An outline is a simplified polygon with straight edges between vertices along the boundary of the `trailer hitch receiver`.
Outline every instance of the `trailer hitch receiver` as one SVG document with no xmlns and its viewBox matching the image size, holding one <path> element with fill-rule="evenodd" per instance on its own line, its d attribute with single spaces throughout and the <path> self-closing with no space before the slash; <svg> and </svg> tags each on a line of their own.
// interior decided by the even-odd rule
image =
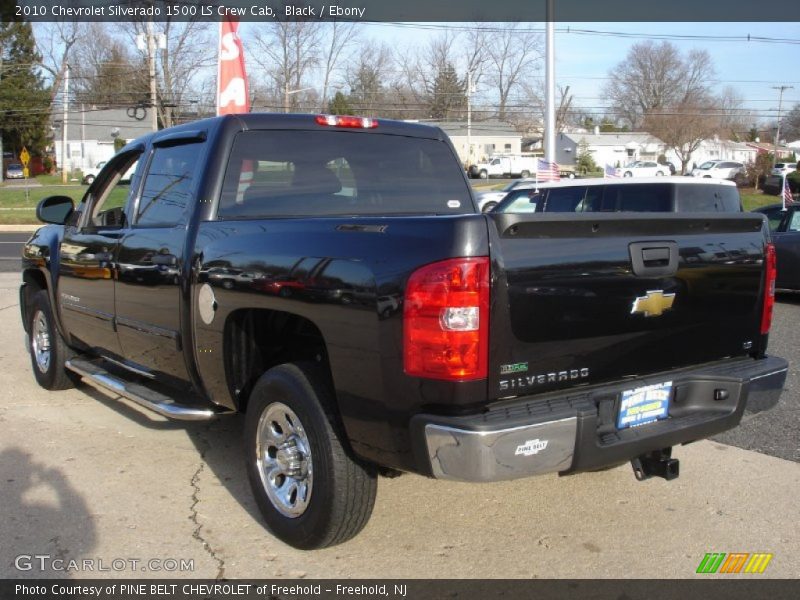
<svg viewBox="0 0 800 600">
<path fill-rule="evenodd" d="M 664 449 L 653 451 L 635 458 L 630 461 L 636 478 L 640 482 L 655 476 L 670 480 L 676 479 L 679 475 L 679 460 L 671 458 L 672 447 Z"/>
</svg>

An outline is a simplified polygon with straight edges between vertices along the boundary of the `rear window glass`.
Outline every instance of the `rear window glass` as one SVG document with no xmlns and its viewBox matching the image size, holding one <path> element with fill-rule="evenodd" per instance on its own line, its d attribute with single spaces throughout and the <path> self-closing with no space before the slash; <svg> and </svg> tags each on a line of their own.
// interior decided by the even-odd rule
<svg viewBox="0 0 800 600">
<path fill-rule="evenodd" d="M 710 185 L 677 185 L 678 211 L 683 212 L 737 212 L 741 210 L 741 203 L 739 193 L 736 187 L 732 186 Z"/>
<path fill-rule="evenodd" d="M 295 216 L 309 216 L 419 214 L 461 214 L 474 212 L 470 192 L 458 162 L 447 144 L 437 140 L 390 135 L 341 131 L 272 131 L 245 131 L 236 136 L 227 169 L 218 211 L 219 219 Z"/>
</svg>

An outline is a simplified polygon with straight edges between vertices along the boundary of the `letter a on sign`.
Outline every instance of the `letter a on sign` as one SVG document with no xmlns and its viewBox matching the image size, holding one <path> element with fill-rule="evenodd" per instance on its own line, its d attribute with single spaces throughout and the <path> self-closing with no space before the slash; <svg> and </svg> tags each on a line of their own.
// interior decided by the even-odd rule
<svg viewBox="0 0 800 600">
<path fill-rule="evenodd" d="M 225 18 L 220 24 L 218 64 L 217 93 L 217 115 L 244 113 L 249 112 L 249 95 L 242 43 L 238 35 L 238 23 Z"/>
</svg>

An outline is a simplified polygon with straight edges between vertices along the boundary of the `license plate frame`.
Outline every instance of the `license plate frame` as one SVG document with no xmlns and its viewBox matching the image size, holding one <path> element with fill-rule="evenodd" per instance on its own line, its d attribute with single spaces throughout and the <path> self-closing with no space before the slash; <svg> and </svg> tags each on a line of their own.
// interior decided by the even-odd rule
<svg viewBox="0 0 800 600">
<path fill-rule="evenodd" d="M 617 429 L 620 430 L 644 425 L 668 418 L 670 405 L 673 393 L 673 381 L 667 381 L 622 391 L 619 396 L 619 401 L 616 421 Z"/>
</svg>

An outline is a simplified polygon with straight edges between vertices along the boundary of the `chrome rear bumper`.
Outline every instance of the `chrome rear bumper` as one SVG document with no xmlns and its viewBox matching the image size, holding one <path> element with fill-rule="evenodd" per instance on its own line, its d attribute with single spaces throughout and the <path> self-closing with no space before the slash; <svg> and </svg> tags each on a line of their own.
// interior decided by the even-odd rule
<svg viewBox="0 0 800 600">
<path fill-rule="evenodd" d="M 779 400 L 788 370 L 786 361 L 775 356 L 759 360 L 740 359 L 618 383 L 518 399 L 477 415 L 453 417 L 418 415 L 412 419 L 412 434 L 415 440 L 415 450 L 421 470 L 437 478 L 479 482 L 501 481 L 553 472 L 565 473 L 594 469 L 622 463 L 646 453 L 709 437 L 738 425 L 745 410 L 756 412 L 773 407 Z M 675 397 L 671 402 L 669 418 L 634 428 L 617 430 L 607 415 L 614 414 L 620 391 L 665 380 L 675 381 Z"/>
</svg>

